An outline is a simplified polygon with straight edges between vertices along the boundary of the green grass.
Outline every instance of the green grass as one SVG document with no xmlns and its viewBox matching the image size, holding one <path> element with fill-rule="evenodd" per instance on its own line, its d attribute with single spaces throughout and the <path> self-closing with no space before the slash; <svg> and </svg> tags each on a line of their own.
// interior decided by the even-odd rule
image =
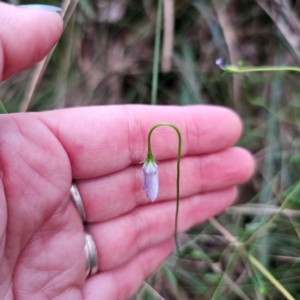
<svg viewBox="0 0 300 300">
<path fill-rule="evenodd" d="M 92 1 L 80 0 L 75 14 L 70 20 L 29 105 L 29 111 L 36 111 L 85 105 L 102 105 L 126 103 L 151 103 L 151 88 L 158 105 L 216 104 L 229 107 L 239 112 L 244 122 L 244 133 L 238 144 L 253 153 L 257 160 L 257 171 L 253 179 L 242 187 L 235 208 L 229 210 L 216 219 L 237 241 L 243 244 L 243 250 L 210 221 L 196 226 L 180 237 L 182 255 L 176 268 L 177 256 L 173 256 L 154 274 L 150 277 L 141 289 L 132 299 L 222 299 L 286 299 L 283 295 L 257 266 L 251 257 L 255 257 L 262 266 L 296 299 L 300 299 L 300 253 L 300 192 L 297 185 L 299 181 L 300 145 L 299 137 L 300 115 L 300 105 L 299 74 L 291 72 L 279 73 L 265 73 L 225 74 L 214 64 L 217 57 L 232 57 L 225 37 L 228 30 L 233 30 L 238 44 L 233 47 L 240 62 L 247 66 L 269 66 L 286 65 L 298 67 L 299 57 L 284 35 L 278 30 L 276 24 L 255 1 L 224 1 L 226 16 L 229 21 L 225 28 L 218 18 L 212 1 L 199 0 L 191 1 L 175 1 L 175 17 L 174 48 L 171 71 L 164 73 L 160 72 L 156 87 L 152 82 L 152 76 L 155 38 L 159 33 L 156 29 L 156 17 L 157 1 L 131 0 L 124 13 L 115 23 L 97 21 L 98 12 Z M 0 84 L 0 98 L 9 112 L 18 111 L 22 105 L 27 85 L 30 81 L 32 72 L 28 70 Z M 7 1 L 14 3 L 33 3 L 33 1 Z M 44 3 L 59 4 L 59 1 L 39 1 Z M 294 10 L 300 9 L 297 2 Z"/>
</svg>

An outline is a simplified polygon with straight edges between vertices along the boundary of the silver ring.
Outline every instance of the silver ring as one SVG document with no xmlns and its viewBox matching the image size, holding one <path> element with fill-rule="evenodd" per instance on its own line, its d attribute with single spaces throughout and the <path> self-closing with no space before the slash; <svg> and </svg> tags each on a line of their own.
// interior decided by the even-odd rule
<svg viewBox="0 0 300 300">
<path fill-rule="evenodd" d="M 84 248 L 86 255 L 87 262 L 86 269 L 86 277 L 90 276 L 98 272 L 98 258 L 97 251 L 94 239 L 93 238 L 88 232 L 85 232 L 85 248 Z"/>
<path fill-rule="evenodd" d="M 71 194 L 71 197 L 79 213 L 83 223 L 86 221 L 86 215 L 85 210 L 82 199 L 80 195 L 79 191 L 76 184 L 73 182 L 70 190 Z"/>
</svg>

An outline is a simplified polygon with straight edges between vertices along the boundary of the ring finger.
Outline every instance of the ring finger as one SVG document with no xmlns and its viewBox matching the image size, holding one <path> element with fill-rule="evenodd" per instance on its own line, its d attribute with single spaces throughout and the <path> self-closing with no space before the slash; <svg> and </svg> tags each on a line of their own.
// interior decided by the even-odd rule
<svg viewBox="0 0 300 300">
<path fill-rule="evenodd" d="M 175 211 L 175 200 L 139 206 L 129 213 L 111 220 L 88 226 L 90 231 L 95 240 L 99 261 L 99 270 L 109 270 L 125 263 L 142 250 L 164 241 L 169 238 L 174 234 Z M 186 230 L 196 224 L 204 221 L 210 217 L 221 212 L 232 203 L 236 196 L 236 187 L 231 187 L 226 189 L 214 192 L 202 194 L 181 199 L 180 204 L 178 224 L 178 231 L 181 232 Z"/>
</svg>

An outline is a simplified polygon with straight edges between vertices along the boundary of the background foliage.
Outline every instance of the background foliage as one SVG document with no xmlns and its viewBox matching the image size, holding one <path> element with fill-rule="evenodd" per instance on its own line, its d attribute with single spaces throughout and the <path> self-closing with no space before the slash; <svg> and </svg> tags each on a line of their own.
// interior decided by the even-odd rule
<svg viewBox="0 0 300 300">
<path fill-rule="evenodd" d="M 276 0 L 271 1 L 261 0 L 164 0 L 165 6 L 169 3 L 174 3 L 174 11 L 167 9 L 162 34 L 166 40 L 162 47 L 167 53 L 161 59 L 158 89 L 158 104 L 167 105 L 213 104 L 230 107 L 240 114 L 244 122 L 244 134 L 238 145 L 250 149 L 257 161 L 257 171 L 253 179 L 242 187 L 236 204 L 219 217 L 197 226 L 180 237 L 183 255 L 179 260 L 175 254 L 149 279 L 132 299 L 236 299 L 300 299 L 300 255 L 299 169 L 300 155 L 299 128 L 300 124 L 300 105 L 299 74 L 288 72 L 236 74 L 226 74 L 215 65 L 215 60 L 221 56 L 233 65 L 300 65 L 300 1 Z M 11 4 L 42 3 L 67 6 L 70 14 L 66 14 L 65 31 L 52 56 L 40 82 L 34 86 L 35 92 L 30 98 L 28 89 L 34 78 L 34 70 L 24 72 L 0 84 L 0 98 L 9 112 L 24 110 L 37 111 L 85 105 L 103 105 L 129 103 L 149 104 L 151 100 L 151 87 L 157 4 L 157 0 L 120 0 L 38 1 L 27 1 L 9 0 Z M 254 257 L 276 278 L 275 284 L 256 267 L 250 257 Z M 284 296 L 276 284 L 277 280 L 292 296 Z M 165 31 L 174 19 L 174 31 Z M 173 43 L 172 58 L 168 54 Z"/>
</svg>

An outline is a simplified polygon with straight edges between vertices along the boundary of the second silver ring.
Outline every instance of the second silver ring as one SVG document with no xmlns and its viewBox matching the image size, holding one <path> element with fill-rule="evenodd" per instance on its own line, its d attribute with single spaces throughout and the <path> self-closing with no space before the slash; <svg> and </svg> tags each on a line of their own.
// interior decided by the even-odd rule
<svg viewBox="0 0 300 300">
<path fill-rule="evenodd" d="M 85 231 L 85 251 L 87 263 L 86 268 L 86 277 L 96 274 L 98 270 L 98 257 L 96 245 L 94 240 L 92 236 L 89 232 Z"/>
</svg>

